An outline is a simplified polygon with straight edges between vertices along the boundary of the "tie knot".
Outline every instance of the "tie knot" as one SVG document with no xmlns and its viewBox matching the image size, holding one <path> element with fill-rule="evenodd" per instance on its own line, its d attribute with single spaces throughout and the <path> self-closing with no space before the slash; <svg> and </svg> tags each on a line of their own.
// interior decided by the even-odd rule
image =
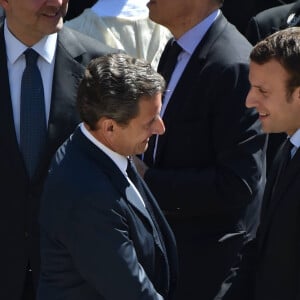
<svg viewBox="0 0 300 300">
<path fill-rule="evenodd" d="M 35 65 L 39 56 L 39 55 L 36 51 L 31 48 L 28 48 L 24 53 L 26 61 L 26 65 Z"/>
<path fill-rule="evenodd" d="M 171 43 L 170 53 L 170 57 L 172 57 L 177 58 L 179 54 L 182 50 L 181 46 L 176 42 L 178 41 L 173 41 L 172 45 Z"/>
<path fill-rule="evenodd" d="M 177 63 L 177 59 L 179 54 L 182 50 L 182 49 L 176 41 L 173 41 L 166 51 L 164 62 L 158 66 L 158 69 L 159 73 L 163 76 L 166 82 L 166 86 L 168 86 L 168 84 L 171 78 L 173 72 Z"/>
<path fill-rule="evenodd" d="M 285 143 L 284 148 L 286 153 L 290 153 L 292 149 L 294 146 L 292 142 L 291 143 L 290 138 L 288 138 Z"/>
<path fill-rule="evenodd" d="M 126 171 L 129 176 L 128 172 L 129 173 L 132 172 L 133 168 L 133 163 L 131 158 L 127 158 L 127 166 Z"/>
</svg>

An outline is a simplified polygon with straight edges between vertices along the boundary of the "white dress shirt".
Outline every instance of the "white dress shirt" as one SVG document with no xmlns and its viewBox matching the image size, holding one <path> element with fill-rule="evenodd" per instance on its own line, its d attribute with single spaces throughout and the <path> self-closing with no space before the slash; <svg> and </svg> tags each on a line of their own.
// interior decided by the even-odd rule
<svg viewBox="0 0 300 300">
<path fill-rule="evenodd" d="M 205 19 L 188 31 L 177 40 L 177 42 L 183 50 L 178 56 L 178 60 L 167 87 L 167 90 L 164 96 L 164 99 L 161 111 L 161 115 L 162 117 L 168 104 L 170 98 L 180 78 L 192 55 L 194 51 L 208 30 L 216 19 L 219 14 L 220 14 L 220 10 L 217 10 L 212 13 Z"/>
<path fill-rule="evenodd" d="M 176 65 L 172 74 L 164 96 L 163 102 L 160 114 L 162 118 L 166 109 L 173 92 L 189 61 L 193 53 L 205 34 L 211 26 L 216 19 L 220 13 L 220 10 L 216 10 L 210 14 L 210 15 L 179 38 L 177 42 L 183 50 L 178 56 Z M 158 140 L 159 136 L 156 136 L 155 144 L 153 154 L 153 160 L 154 162 L 156 153 Z"/>
<path fill-rule="evenodd" d="M 292 158 L 300 146 L 300 129 L 299 129 L 290 137 L 290 141 L 294 146 L 291 150 L 291 156 Z"/>
<path fill-rule="evenodd" d="M 12 105 L 15 128 L 18 141 L 20 141 L 20 107 L 21 85 L 22 77 L 26 64 L 24 52 L 28 47 L 18 40 L 9 30 L 5 20 L 4 33 L 7 56 L 7 63 Z M 45 104 L 46 122 L 48 123 L 51 101 L 53 77 L 57 39 L 57 33 L 56 33 L 46 36 L 31 48 L 33 49 L 40 55 L 38 59 L 37 64 L 40 70 L 43 83 Z"/>
</svg>

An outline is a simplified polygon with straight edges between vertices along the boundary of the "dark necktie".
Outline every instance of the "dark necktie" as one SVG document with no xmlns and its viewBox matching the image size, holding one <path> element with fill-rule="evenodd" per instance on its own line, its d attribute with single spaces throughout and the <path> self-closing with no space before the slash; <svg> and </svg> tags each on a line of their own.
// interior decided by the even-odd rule
<svg viewBox="0 0 300 300">
<path fill-rule="evenodd" d="M 131 181 L 139 192 L 146 206 L 147 206 L 147 197 L 143 188 L 142 184 L 141 179 L 140 180 L 135 166 L 131 158 L 127 160 L 129 161 L 128 162 L 127 168 L 126 170 L 127 174 Z"/>
<path fill-rule="evenodd" d="M 151 204 L 149 202 L 144 189 L 143 186 L 142 181 L 139 177 L 138 173 L 132 159 L 128 159 L 128 165 L 126 171 L 128 176 L 139 192 L 145 204 L 145 206 L 155 226 L 155 228 L 159 237 L 161 241 L 162 246 L 163 245 L 163 241 L 161 236 L 160 234 L 160 230 L 155 217 L 154 214 Z"/>
<path fill-rule="evenodd" d="M 168 265 L 168 258 L 166 255 L 166 248 L 163 237 L 161 232 L 151 205 L 148 200 L 143 187 L 142 180 L 140 179 L 134 163 L 131 158 L 129 159 L 128 160 L 128 165 L 126 171 L 128 176 L 139 192 L 143 199 L 144 200 L 145 206 L 149 214 L 154 225 L 153 230 L 153 234 L 158 238 L 155 238 L 160 240 L 160 244 L 163 250 L 162 254 L 164 258 Z M 157 267 L 160 268 L 160 264 L 158 262 Z"/>
<path fill-rule="evenodd" d="M 46 138 L 46 120 L 45 113 L 44 92 L 42 78 L 37 64 L 38 54 L 34 50 L 29 48 L 24 52 L 26 60 L 26 67 L 23 74 L 21 85 L 21 101 L 20 124 L 20 147 L 29 177 L 32 178 L 35 172 L 45 144 Z"/>
<path fill-rule="evenodd" d="M 166 86 L 168 86 L 169 81 L 177 63 L 178 56 L 182 49 L 176 41 L 173 41 L 166 54 L 166 59 L 164 60 L 164 64 L 159 64 L 158 68 L 158 72 L 163 76 L 166 82 Z M 149 140 L 148 144 L 148 148 L 146 152 L 143 156 L 143 159 L 147 165 L 151 167 L 153 165 L 154 161 L 154 152 L 155 146 L 157 142 L 158 137 L 157 135 L 153 135 Z"/>
<path fill-rule="evenodd" d="M 163 76 L 166 81 L 166 86 L 167 86 L 170 80 L 172 74 L 177 63 L 177 60 L 179 53 L 183 50 L 175 40 L 171 45 L 166 55 L 166 59 L 164 65 L 158 67 L 158 72 Z"/>
</svg>

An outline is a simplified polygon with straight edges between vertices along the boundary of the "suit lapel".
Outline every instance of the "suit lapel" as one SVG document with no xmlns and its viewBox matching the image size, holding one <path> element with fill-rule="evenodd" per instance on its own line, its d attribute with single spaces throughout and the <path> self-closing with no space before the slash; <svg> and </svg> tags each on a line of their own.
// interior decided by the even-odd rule
<svg viewBox="0 0 300 300">
<path fill-rule="evenodd" d="M 63 143 L 72 131 L 73 132 L 80 120 L 76 107 L 77 88 L 84 72 L 84 66 L 77 61 L 80 60 L 80 56 L 85 51 L 74 35 L 68 30 L 63 28 L 58 34 L 58 39 L 56 53 L 56 58 L 53 77 L 51 101 L 50 111 L 48 125 L 48 132 L 46 149 L 40 164 L 40 172 L 38 172 L 38 176 L 41 176 L 41 171 L 47 169 L 46 165 L 47 165 L 53 154 L 59 145 Z"/>
<path fill-rule="evenodd" d="M 216 40 L 222 32 L 228 22 L 221 13 L 200 42 L 199 43 L 191 57 L 178 82 L 170 99 L 163 116 L 163 120 L 167 129 L 171 127 L 171 121 L 178 112 L 182 111 L 181 106 L 185 105 L 185 101 L 188 99 L 195 99 L 193 92 L 195 85 L 200 85 L 196 75 L 200 74 L 207 60 L 207 57 Z M 158 136 L 158 144 L 156 152 L 156 157 L 155 161 L 159 162 L 165 144 L 167 139 L 167 134 Z M 170 45 L 170 41 L 169 40 L 166 50 L 162 55 L 158 70 L 159 71 L 163 68 L 168 55 L 168 49 Z M 199 102 L 201 96 L 199 94 Z M 192 93 L 192 96 L 188 95 Z"/>
<path fill-rule="evenodd" d="M 155 242 L 164 255 L 165 255 L 164 245 L 162 245 L 162 242 L 159 237 L 155 226 L 149 213 L 141 201 L 134 189 L 129 183 L 124 175 L 111 159 L 102 151 L 96 146 L 92 143 L 84 136 L 79 128 L 77 128 L 73 137 L 74 141 L 78 139 L 81 141 L 77 144 L 85 151 L 88 151 L 93 158 L 99 166 L 105 172 L 112 182 L 115 187 L 134 209 L 138 211 L 151 226 Z M 147 195 L 149 192 L 147 189 Z M 151 197 L 151 203 L 153 200 Z"/>
<path fill-rule="evenodd" d="M 260 227 L 260 249 L 262 249 L 264 244 L 265 239 L 268 233 L 269 228 L 269 224 L 271 223 L 273 216 L 279 206 L 281 201 L 289 201 L 289 199 L 283 197 L 288 190 L 290 185 L 293 184 L 294 180 L 298 175 L 300 171 L 300 151 L 299 149 L 289 163 L 287 167 L 284 175 L 278 183 L 276 189 L 276 193 L 272 194 L 272 189 L 274 181 L 276 176 L 272 175 L 272 180 L 267 185 L 264 197 L 264 202 L 269 202 L 268 208 L 264 206 L 264 209 L 261 220 L 262 219 Z"/>
<path fill-rule="evenodd" d="M 58 135 L 65 135 L 61 133 L 68 133 L 70 129 L 67 125 L 70 121 L 74 127 L 74 121 L 72 121 L 77 110 L 76 106 L 77 88 L 84 72 L 84 66 L 79 63 L 76 59 L 85 51 L 74 36 L 63 28 L 58 35 L 58 43 L 56 53 L 56 60 L 53 79 L 53 83 L 51 101 L 51 105 L 48 128 L 50 144 L 58 138 Z M 79 117 L 77 113 L 77 120 L 79 123 Z M 70 114 L 66 114 L 66 112 L 70 112 Z"/>
<path fill-rule="evenodd" d="M 101 150 L 84 136 L 80 129 L 81 128 L 77 128 L 72 138 L 77 145 L 86 153 L 88 150 L 88 155 L 92 157 L 92 158 L 107 175 L 110 179 L 112 183 L 119 192 L 128 202 L 132 206 L 148 220 L 153 227 L 153 224 L 150 216 L 140 199 L 133 188 L 129 183 L 124 175 L 111 159 Z"/>
<path fill-rule="evenodd" d="M 264 193 L 264 198 L 261 211 L 261 218 L 264 219 L 268 213 L 269 209 L 268 209 L 271 199 L 274 186 L 279 168 L 280 164 L 281 156 L 282 149 L 284 145 L 284 143 L 282 143 L 282 144 L 278 150 L 273 162 L 265 188 Z"/>
</svg>

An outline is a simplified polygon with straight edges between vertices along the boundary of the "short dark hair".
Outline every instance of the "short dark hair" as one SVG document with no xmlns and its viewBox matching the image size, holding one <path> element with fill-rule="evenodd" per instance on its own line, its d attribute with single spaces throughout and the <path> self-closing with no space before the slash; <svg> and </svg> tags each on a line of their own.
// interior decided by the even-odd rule
<svg viewBox="0 0 300 300">
<path fill-rule="evenodd" d="M 273 59 L 279 62 L 282 66 L 288 73 L 290 76 L 286 83 L 287 91 L 290 96 L 292 94 L 296 87 L 300 86 L 300 27 L 291 27 L 276 32 L 256 44 L 252 50 L 250 54 L 250 60 L 258 64 L 263 64 L 268 62 Z"/>
<path fill-rule="evenodd" d="M 77 100 L 77 105 L 82 120 L 89 125 L 92 130 L 96 129 L 96 124 L 101 117 L 107 117 L 115 120 L 118 124 L 125 125 L 138 114 L 138 104 L 141 97 L 149 98 L 165 91 L 165 81 L 162 76 L 155 71 L 148 62 L 142 59 L 135 58 L 123 53 L 113 53 L 92 60 L 87 67 L 83 78 L 79 86 Z"/>
</svg>

